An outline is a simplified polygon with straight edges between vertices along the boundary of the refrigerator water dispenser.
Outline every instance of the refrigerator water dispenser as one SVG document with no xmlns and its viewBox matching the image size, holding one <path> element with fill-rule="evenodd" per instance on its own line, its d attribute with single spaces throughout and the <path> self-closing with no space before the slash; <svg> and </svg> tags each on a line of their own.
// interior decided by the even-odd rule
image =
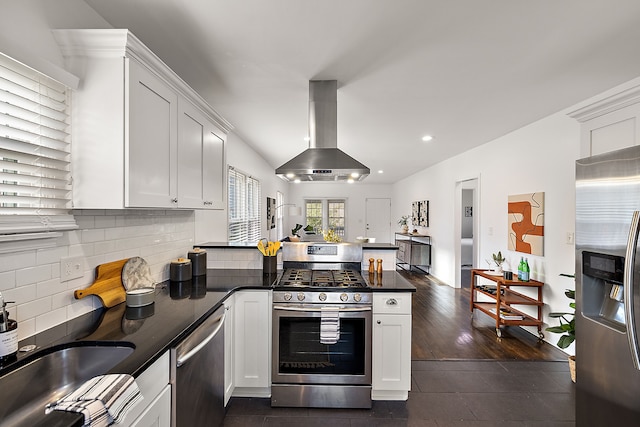
<svg viewBox="0 0 640 427">
<path fill-rule="evenodd" d="M 582 261 L 582 282 L 581 309 L 584 316 L 605 326 L 626 334 L 625 315 L 623 293 L 624 257 L 584 251 Z"/>
</svg>

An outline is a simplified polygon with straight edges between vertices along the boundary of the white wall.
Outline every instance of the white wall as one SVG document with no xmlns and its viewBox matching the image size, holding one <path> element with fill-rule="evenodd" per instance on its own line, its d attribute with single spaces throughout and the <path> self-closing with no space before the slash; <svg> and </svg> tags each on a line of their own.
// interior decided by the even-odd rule
<svg viewBox="0 0 640 427">
<path fill-rule="evenodd" d="M 97 265 L 139 255 L 149 262 L 155 281 L 161 281 L 169 279 L 169 264 L 171 260 L 185 255 L 195 243 L 209 241 L 227 241 L 227 209 L 218 211 L 132 210 L 106 211 L 77 210 L 73 212 L 80 229 L 63 233 L 55 242 L 55 247 L 45 247 L 2 253 L 8 243 L 0 243 L 0 289 L 5 299 L 17 303 L 8 305 L 10 316 L 19 322 L 18 333 L 20 340 L 101 306 L 97 297 L 90 296 L 78 301 L 73 298 L 73 291 L 89 286 L 95 279 L 94 269 Z M 10 1 L 1 0 L 0 5 L 0 51 L 44 72 L 69 76 L 62 67 L 64 62 L 50 31 L 54 28 L 109 28 L 108 24 L 81 0 L 32 0 Z M 287 184 L 275 176 L 274 170 L 239 138 L 231 133 L 227 143 L 227 159 L 229 163 L 261 179 L 263 192 L 263 209 L 266 213 L 266 195 L 274 197 L 277 189 L 286 193 Z M 60 282 L 60 257 L 79 256 L 83 263 L 83 277 L 67 282 Z"/>
<path fill-rule="evenodd" d="M 357 182 L 352 184 L 327 182 L 289 184 L 289 203 L 294 203 L 298 206 L 303 207 L 303 217 L 293 217 L 288 222 L 285 217 L 285 235 L 290 234 L 290 230 L 298 223 L 302 223 L 304 219 L 304 199 L 323 198 L 333 198 L 346 199 L 346 241 L 354 241 L 356 236 L 367 236 L 365 219 L 366 203 L 366 198 L 391 198 L 391 185 L 367 185 L 365 182 Z M 395 224 L 392 216 L 392 232 Z M 392 241 L 390 236 L 388 242 Z"/>
<path fill-rule="evenodd" d="M 533 278 L 547 283 L 544 289 L 545 312 L 566 310 L 568 302 L 563 293 L 565 288 L 574 288 L 573 280 L 558 276 L 559 273 L 574 273 L 574 246 L 565 243 L 567 232 L 573 232 L 575 227 L 574 161 L 579 157 L 580 133 L 578 123 L 563 113 L 557 113 L 488 143 L 404 179 L 393 186 L 393 216 L 397 218 L 410 212 L 412 200 L 430 200 L 430 227 L 418 229 L 432 236 L 432 274 L 449 285 L 459 287 L 455 280 L 456 253 L 460 251 L 456 239 L 456 223 L 459 217 L 454 215 L 456 204 L 456 182 L 479 177 L 479 205 L 473 215 L 479 215 L 480 226 L 476 236 L 479 243 L 477 266 L 485 266 L 484 259 L 500 249 L 512 267 L 516 268 L 521 254 L 507 250 L 507 204 L 509 195 L 537 192 L 545 192 L 545 242 L 544 257 L 529 256 Z M 557 336 L 546 333 L 548 341 L 555 343 Z"/>
</svg>

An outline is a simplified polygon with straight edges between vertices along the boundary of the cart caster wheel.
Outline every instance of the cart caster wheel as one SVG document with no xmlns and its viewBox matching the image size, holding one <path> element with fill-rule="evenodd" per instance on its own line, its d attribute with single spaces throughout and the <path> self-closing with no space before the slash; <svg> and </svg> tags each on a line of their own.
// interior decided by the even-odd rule
<svg viewBox="0 0 640 427">
<path fill-rule="evenodd" d="M 539 332 L 538 336 L 540 341 L 544 340 L 544 334 L 541 332 Z"/>
<path fill-rule="evenodd" d="M 496 328 L 496 334 L 498 338 L 501 338 L 502 336 L 501 330 L 500 328 Z"/>
</svg>

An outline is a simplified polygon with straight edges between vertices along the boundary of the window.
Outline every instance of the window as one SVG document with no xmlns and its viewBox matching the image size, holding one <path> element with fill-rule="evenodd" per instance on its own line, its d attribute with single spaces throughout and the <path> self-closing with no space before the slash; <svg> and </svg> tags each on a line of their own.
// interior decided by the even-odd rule
<svg viewBox="0 0 640 427">
<path fill-rule="evenodd" d="M 326 200 L 318 199 L 313 200 L 306 200 L 305 204 L 306 224 L 311 225 L 316 233 L 322 233 L 322 230 L 332 229 L 338 235 L 342 237 L 346 235 L 345 211 L 346 201 L 342 199 L 330 199 Z"/>
<path fill-rule="evenodd" d="M 322 233 L 323 227 L 323 204 L 321 200 L 307 200 L 305 203 L 306 220 L 306 224 L 311 226 L 313 228 L 314 232 L 318 234 Z"/>
<path fill-rule="evenodd" d="M 72 193 L 70 163 L 69 106 L 70 88 L 0 53 L 0 235 L 33 233 L 77 228 L 73 217 L 70 213 Z"/>
<path fill-rule="evenodd" d="M 256 179 L 229 166 L 228 181 L 229 204 L 228 209 L 229 217 L 228 242 L 257 242 L 261 236 L 260 215 L 261 183 Z"/>
</svg>

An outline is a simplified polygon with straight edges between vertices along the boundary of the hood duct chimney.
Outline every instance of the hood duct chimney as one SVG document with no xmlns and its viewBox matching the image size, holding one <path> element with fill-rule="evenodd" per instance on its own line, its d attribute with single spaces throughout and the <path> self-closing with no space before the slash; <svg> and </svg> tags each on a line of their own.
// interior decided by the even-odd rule
<svg viewBox="0 0 640 427">
<path fill-rule="evenodd" d="M 276 174 L 286 181 L 360 181 L 370 174 L 370 169 L 337 148 L 337 80 L 311 80 L 309 84 L 309 148 L 283 165 L 276 169 Z"/>
</svg>

